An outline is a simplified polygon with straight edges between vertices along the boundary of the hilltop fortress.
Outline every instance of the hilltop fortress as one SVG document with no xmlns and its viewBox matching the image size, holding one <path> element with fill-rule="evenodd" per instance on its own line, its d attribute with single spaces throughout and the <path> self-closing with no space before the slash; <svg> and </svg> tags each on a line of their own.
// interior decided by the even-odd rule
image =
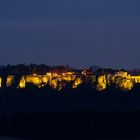
<svg viewBox="0 0 140 140">
<path fill-rule="evenodd" d="M 87 70 L 83 69 L 85 70 L 75 71 L 69 71 L 61 73 L 53 72 L 48 72 L 44 75 L 33 74 L 27 75 L 22 75 L 19 79 L 19 81 L 17 81 L 16 80 L 15 75 L 8 75 L 6 78 L 5 84 L 7 88 L 8 88 L 12 87 L 15 82 L 16 82 L 19 84 L 15 87 L 18 88 L 25 88 L 29 85 L 27 84 L 31 84 L 40 88 L 45 86 L 48 85 L 57 90 L 60 90 L 64 88 L 69 84 L 71 85 L 71 88 L 76 88 L 81 85 L 84 84 L 89 85 L 93 88 L 96 88 L 96 90 L 101 91 L 105 90 L 108 87 L 112 85 L 112 84 L 116 86 L 116 88 L 119 88 L 123 90 L 131 90 L 134 86 L 135 84 L 139 84 L 140 82 L 140 76 L 132 76 L 125 71 L 120 71 L 113 73 L 115 74 L 107 73 L 106 74 L 100 73 L 95 73 L 92 71 Z M 3 88 L 3 86 L 2 86 L 4 81 L 2 77 L 0 77 L 0 87 Z"/>
</svg>

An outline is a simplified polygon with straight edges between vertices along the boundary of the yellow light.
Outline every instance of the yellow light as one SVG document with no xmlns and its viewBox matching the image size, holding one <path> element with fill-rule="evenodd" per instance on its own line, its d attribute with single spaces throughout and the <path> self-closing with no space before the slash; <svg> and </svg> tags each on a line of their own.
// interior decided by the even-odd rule
<svg viewBox="0 0 140 140">
<path fill-rule="evenodd" d="M 74 81 L 73 88 L 77 88 L 81 83 L 82 85 L 83 80 L 82 82 L 81 78 L 78 78 Z"/>
<path fill-rule="evenodd" d="M 17 87 L 21 88 L 25 88 L 26 87 L 26 83 L 25 78 L 23 75 L 19 83 L 19 86 Z"/>
<path fill-rule="evenodd" d="M 102 91 L 106 89 L 107 85 L 107 80 L 105 75 L 101 75 L 103 76 L 98 77 L 97 89 L 98 91 Z"/>
<path fill-rule="evenodd" d="M 131 90 L 133 88 L 134 84 L 133 80 L 131 79 L 126 79 L 124 78 L 120 80 L 118 84 L 119 84 L 119 88 L 123 89 L 124 90 Z"/>
<path fill-rule="evenodd" d="M 2 86 L 2 78 L 0 76 L 0 89 Z"/>
<path fill-rule="evenodd" d="M 7 78 L 7 79 L 6 83 L 7 87 L 11 87 L 13 82 L 14 82 L 14 75 L 9 75 Z"/>
<path fill-rule="evenodd" d="M 63 76 L 67 75 L 65 74 L 67 73 L 62 73 Z"/>
</svg>

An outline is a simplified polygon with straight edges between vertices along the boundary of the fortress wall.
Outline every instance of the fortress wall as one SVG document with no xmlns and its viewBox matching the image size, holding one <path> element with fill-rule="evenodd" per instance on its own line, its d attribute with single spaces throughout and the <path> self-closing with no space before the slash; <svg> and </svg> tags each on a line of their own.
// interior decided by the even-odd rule
<svg viewBox="0 0 140 140">
<path fill-rule="evenodd" d="M 30 83 L 39 87 L 46 86 L 44 85 L 48 84 L 53 87 L 57 89 L 60 87 L 66 87 L 63 85 L 67 85 L 64 83 L 73 81 L 73 88 L 77 88 L 78 86 L 84 82 L 83 75 L 77 75 L 79 76 L 72 74 L 52 74 L 50 73 L 46 75 L 30 75 L 22 76 L 19 82 L 18 88 L 25 88 L 26 86 L 26 84 Z M 110 85 L 110 83 L 115 83 L 116 85 L 120 85 L 120 87 L 124 87 L 130 89 L 131 89 L 133 83 L 132 82 L 136 83 L 140 83 L 140 76 L 133 76 L 129 75 L 126 77 L 122 76 L 122 74 L 119 75 L 121 76 L 113 75 L 101 75 L 96 79 L 97 83 L 97 90 L 101 91 L 107 88 L 108 85 Z M 6 83 L 7 87 L 11 87 L 15 81 L 15 76 L 13 75 L 8 75 L 7 78 Z M 93 76 L 95 76 L 96 75 L 91 75 L 90 78 L 84 77 L 86 78 L 91 80 L 89 81 L 93 81 Z M 2 81 L 3 83 L 1 76 L 0 78 L 0 87 L 2 87 Z M 85 74 L 84 76 L 86 76 Z M 95 81 L 94 83 L 96 83 Z"/>
</svg>

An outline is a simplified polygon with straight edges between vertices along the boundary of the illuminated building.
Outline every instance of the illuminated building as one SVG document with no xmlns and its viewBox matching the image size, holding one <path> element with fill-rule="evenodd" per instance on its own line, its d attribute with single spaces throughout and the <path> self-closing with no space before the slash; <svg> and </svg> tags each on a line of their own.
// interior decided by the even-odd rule
<svg viewBox="0 0 140 140">
<path fill-rule="evenodd" d="M 128 72 L 120 71 L 116 73 L 115 76 L 126 78 L 127 78 L 128 74 Z"/>
</svg>

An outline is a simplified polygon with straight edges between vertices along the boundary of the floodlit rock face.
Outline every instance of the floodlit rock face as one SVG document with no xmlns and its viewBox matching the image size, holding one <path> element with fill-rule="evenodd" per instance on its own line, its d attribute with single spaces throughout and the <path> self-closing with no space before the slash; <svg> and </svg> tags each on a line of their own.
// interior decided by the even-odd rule
<svg viewBox="0 0 140 140">
<path fill-rule="evenodd" d="M 14 81 L 14 76 L 13 75 L 9 75 L 7 78 L 6 85 L 7 87 L 11 87 Z"/>
<path fill-rule="evenodd" d="M 49 80 L 49 77 L 48 76 L 34 75 L 28 75 L 28 77 L 27 75 L 25 79 L 26 83 L 31 83 L 39 87 L 41 84 L 47 84 Z"/>
<path fill-rule="evenodd" d="M 107 82 L 106 75 L 103 75 L 98 77 L 97 85 L 97 89 L 98 91 L 102 91 L 106 89 L 107 87 Z"/>
<path fill-rule="evenodd" d="M 37 85 L 41 84 L 41 78 L 37 76 L 26 76 L 26 82 L 29 83 L 34 83 L 32 84 Z"/>
<path fill-rule="evenodd" d="M 68 74 L 59 75 L 55 73 L 56 74 L 47 73 L 47 75 L 30 75 L 22 76 L 22 77 L 19 83 L 19 88 L 25 88 L 26 86 L 26 84 L 30 83 L 40 88 L 41 87 L 46 85 L 47 84 L 54 88 L 55 89 L 59 89 L 59 90 L 63 88 L 64 86 L 62 85 L 66 85 L 63 83 L 68 82 L 75 81 L 75 87 L 76 87 L 81 83 L 81 79 L 79 82 L 79 79 L 76 79 L 76 75 L 69 75 L 71 74 L 67 75 Z"/>
<path fill-rule="evenodd" d="M 78 78 L 74 81 L 73 88 L 77 88 L 81 83 L 82 85 L 82 81 L 83 82 L 81 78 Z"/>
<path fill-rule="evenodd" d="M 38 87 L 40 87 L 44 86 L 48 83 L 49 79 L 49 77 L 48 76 L 40 75 L 28 75 L 26 76 L 22 76 L 21 80 L 20 78 L 19 86 L 17 87 L 21 88 L 25 88 L 26 86 L 26 84 L 30 83 Z"/>
<path fill-rule="evenodd" d="M 134 81 L 131 79 L 122 79 L 119 83 L 119 88 L 125 90 L 131 90 L 134 86 Z"/>
<path fill-rule="evenodd" d="M 19 83 L 19 88 L 25 88 L 26 87 L 26 83 L 25 76 L 22 76 L 22 77 Z"/>
<path fill-rule="evenodd" d="M 51 86 L 56 89 L 57 89 L 57 79 L 53 79 L 51 83 Z"/>
</svg>

